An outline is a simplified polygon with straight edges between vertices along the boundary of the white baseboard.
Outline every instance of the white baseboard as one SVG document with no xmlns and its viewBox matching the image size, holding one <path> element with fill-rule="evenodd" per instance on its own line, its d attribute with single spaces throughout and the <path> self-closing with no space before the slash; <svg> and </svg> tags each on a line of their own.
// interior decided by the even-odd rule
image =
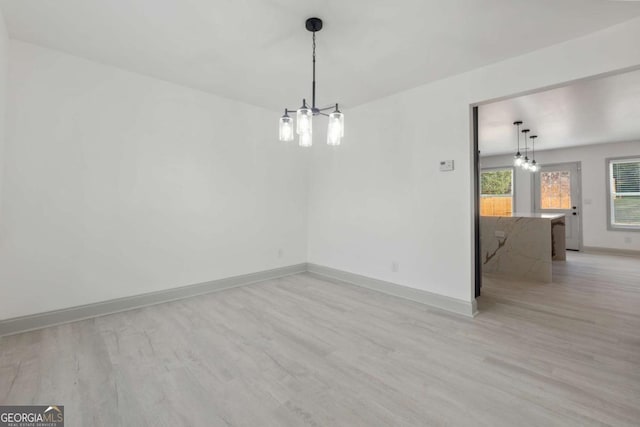
<svg viewBox="0 0 640 427">
<path fill-rule="evenodd" d="M 0 336 L 5 336 L 85 319 L 97 317 L 124 311 L 209 293 L 294 274 L 306 272 L 307 268 L 305 263 L 242 275 L 191 285 L 116 299 L 41 313 L 13 318 L 0 321 Z"/>
<path fill-rule="evenodd" d="M 310 263 L 300 264 L 232 277 L 186 286 L 79 306 L 8 319 L 0 320 L 0 337 L 40 329 L 47 327 L 106 315 L 219 291 L 295 274 L 307 272 L 334 279 L 405 299 L 466 316 L 473 317 L 477 312 L 476 301 L 468 302 L 364 276 Z"/>
<path fill-rule="evenodd" d="M 598 247 L 587 246 L 583 246 L 582 251 L 586 253 L 617 255 L 628 256 L 640 257 L 640 250 L 618 249 L 614 248 Z"/>
<path fill-rule="evenodd" d="M 469 317 L 474 317 L 477 313 L 476 300 L 470 302 L 396 284 L 336 269 L 311 263 L 307 263 L 307 268 L 309 272 L 317 275 L 331 278 L 394 296 L 409 300 Z"/>
</svg>

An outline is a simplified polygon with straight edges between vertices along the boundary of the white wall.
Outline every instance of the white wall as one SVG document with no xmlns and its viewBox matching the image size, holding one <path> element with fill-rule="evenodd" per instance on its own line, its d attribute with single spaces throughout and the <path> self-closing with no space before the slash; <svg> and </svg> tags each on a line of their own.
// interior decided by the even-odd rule
<svg viewBox="0 0 640 427">
<path fill-rule="evenodd" d="M 308 261 L 468 301 L 473 299 L 471 147 L 470 143 L 470 104 L 620 69 L 640 65 L 640 22 L 639 18 L 601 32 L 437 82 L 348 110 L 345 144 L 336 150 L 320 143 L 312 149 L 311 180 L 307 182 L 307 150 L 275 141 L 278 114 L 20 42 L 11 43 L 3 205 L 0 215 L 0 282 L 0 319 L 105 300 Z M 454 158 L 456 171 L 438 173 L 438 161 Z M 393 260 L 399 264 L 399 272 L 390 271 Z M 284 258 L 277 258 L 277 248 L 284 248 Z"/>
<path fill-rule="evenodd" d="M 5 107 L 7 95 L 7 75 L 9 58 L 8 57 L 8 48 L 9 40 L 4 18 L 0 10 L 0 207 L 2 203 L 2 184 L 4 164 L 4 149 L 6 136 L 5 115 Z M 0 223 L 2 222 L 1 209 L 0 210 Z M 0 243 L 3 237 L 0 233 Z"/>
<path fill-rule="evenodd" d="M 8 133 L 5 158 L 5 185 L 1 227 L 4 237 L 0 246 L 0 319 L 84 304 L 306 262 L 307 151 L 277 141 L 277 113 L 229 100 L 13 40 L 10 46 Z M 284 257 L 278 258 L 278 248 L 283 248 Z"/>
<path fill-rule="evenodd" d="M 314 150 L 309 209 L 309 262 L 344 270 L 468 301 L 473 298 L 473 280 L 472 151 L 470 141 L 470 104 L 498 98 L 628 67 L 640 65 L 640 51 L 636 41 L 640 39 L 640 18 L 597 33 L 407 91 L 345 111 L 347 121 L 344 145 L 338 153 L 325 147 Z M 455 172 L 438 172 L 438 162 L 445 159 L 455 159 Z M 392 261 L 399 262 L 399 271 L 394 273 L 391 268 Z"/>
<path fill-rule="evenodd" d="M 536 152 L 536 159 L 541 165 L 568 162 L 581 162 L 582 196 L 583 246 L 630 250 L 640 250 L 640 233 L 631 231 L 611 231 L 607 229 L 607 178 L 605 164 L 605 159 L 612 157 L 640 156 L 640 142 L 625 142 L 594 145 Z M 531 212 L 533 200 L 532 193 L 532 173 L 516 169 L 516 212 Z M 482 157 L 481 162 L 482 167 L 510 166 L 513 158 L 511 155 Z"/>
</svg>

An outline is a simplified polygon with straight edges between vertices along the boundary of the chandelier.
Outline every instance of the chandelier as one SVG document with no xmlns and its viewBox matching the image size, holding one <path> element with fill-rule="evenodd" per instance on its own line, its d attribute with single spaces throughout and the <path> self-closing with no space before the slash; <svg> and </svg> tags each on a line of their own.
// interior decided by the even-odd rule
<svg viewBox="0 0 640 427">
<path fill-rule="evenodd" d="M 535 157 L 535 140 L 537 137 L 537 135 L 531 135 L 530 137 L 532 145 L 532 152 L 533 160 L 531 161 L 529 160 L 528 155 L 527 134 L 531 131 L 528 129 L 524 129 L 520 132 L 520 126 L 524 122 L 520 121 L 515 121 L 513 125 L 517 126 L 516 134 L 517 138 L 517 151 L 514 157 L 514 165 L 521 168 L 526 171 L 534 173 L 540 171 L 540 165 L 536 162 Z M 525 149 L 525 153 L 524 158 L 520 152 L 520 133 L 524 134 Z"/>
<path fill-rule="evenodd" d="M 328 117 L 327 144 L 334 146 L 340 145 L 342 137 L 344 137 L 344 115 L 339 111 L 337 103 L 328 107 L 320 108 L 316 107 L 316 33 L 322 29 L 323 23 L 321 19 L 314 17 L 306 20 L 305 28 L 313 34 L 312 39 L 313 53 L 312 57 L 313 67 L 312 93 L 311 106 L 307 105 L 306 99 L 302 99 L 302 105 L 296 112 L 296 116 L 295 131 L 299 138 L 299 145 L 303 147 L 310 147 L 312 144 L 312 139 L 313 117 L 320 115 Z M 294 138 L 294 126 L 292 117 L 289 116 L 289 112 L 293 112 L 295 109 L 286 108 L 283 115 L 279 121 L 279 137 L 280 141 L 292 141 Z M 326 112 L 334 108 L 334 111 L 328 114 Z"/>
</svg>

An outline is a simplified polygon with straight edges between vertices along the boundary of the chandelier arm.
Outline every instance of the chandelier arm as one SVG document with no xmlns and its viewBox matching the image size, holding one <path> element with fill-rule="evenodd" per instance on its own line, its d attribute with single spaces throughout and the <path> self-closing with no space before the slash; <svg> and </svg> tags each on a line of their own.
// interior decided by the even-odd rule
<svg viewBox="0 0 640 427">
<path fill-rule="evenodd" d="M 331 105 L 333 106 L 323 107 L 325 108 L 319 108 L 318 111 L 325 111 L 333 109 L 335 109 L 335 105 Z"/>
</svg>

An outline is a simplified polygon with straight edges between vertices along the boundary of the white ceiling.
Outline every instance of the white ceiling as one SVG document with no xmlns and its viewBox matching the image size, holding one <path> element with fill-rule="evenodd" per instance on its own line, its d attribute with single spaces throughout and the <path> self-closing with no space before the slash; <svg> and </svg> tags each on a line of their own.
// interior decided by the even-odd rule
<svg viewBox="0 0 640 427">
<path fill-rule="evenodd" d="M 528 128 L 540 137 L 536 140 L 536 150 L 544 150 L 593 144 L 640 140 L 640 70 L 593 80 L 588 80 L 560 88 L 479 106 L 479 147 L 483 156 L 510 153 L 514 152 L 516 147 L 516 129 L 512 123 L 518 119 L 524 122 L 521 129 Z"/>
<path fill-rule="evenodd" d="M 634 2 L 599 0 L 395 0 L 51 0 L 0 0 L 11 37 L 64 51 L 97 61 L 272 109 L 298 106 L 303 96 L 309 98 L 311 74 L 311 36 L 304 28 L 304 19 L 315 15 L 325 20 L 325 27 L 318 35 L 318 87 L 319 103 L 341 102 L 346 108 L 425 83 L 589 33 L 640 16 L 640 4 Z"/>
</svg>

